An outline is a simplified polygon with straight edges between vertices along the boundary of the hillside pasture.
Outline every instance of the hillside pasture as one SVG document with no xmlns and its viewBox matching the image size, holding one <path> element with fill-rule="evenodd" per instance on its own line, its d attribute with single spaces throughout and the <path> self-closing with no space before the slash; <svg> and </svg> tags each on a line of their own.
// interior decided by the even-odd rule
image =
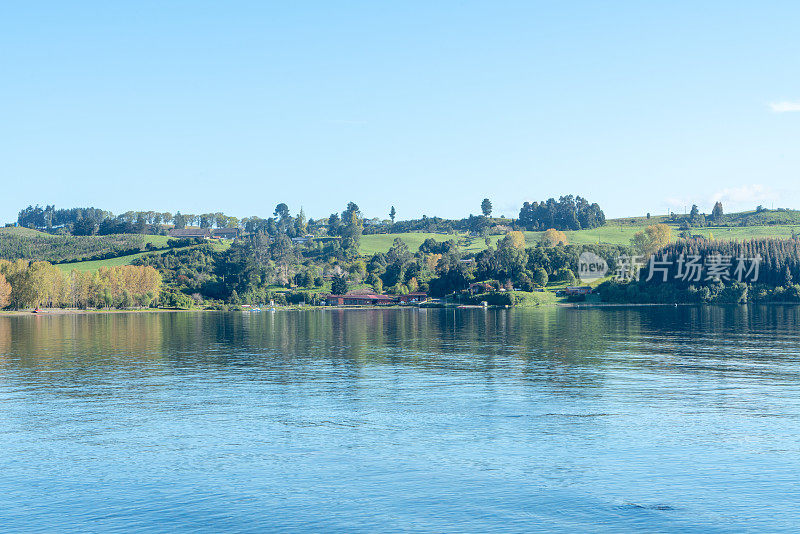
<svg viewBox="0 0 800 534">
<path fill-rule="evenodd" d="M 131 254 L 107 259 L 57 264 L 56 266 L 63 271 L 68 272 L 75 270 L 82 272 L 97 270 L 102 267 L 111 267 L 132 264 L 134 260 L 144 256 L 159 254 L 163 254 L 172 249 L 149 251 Z M 231 241 L 214 241 L 212 243 L 214 250 L 220 252 L 228 249 L 231 245 Z M 146 236 L 149 237 L 160 237 L 158 236 Z M 195 247 L 200 245 L 191 245 Z M 183 247 L 187 249 L 192 247 Z"/>
</svg>

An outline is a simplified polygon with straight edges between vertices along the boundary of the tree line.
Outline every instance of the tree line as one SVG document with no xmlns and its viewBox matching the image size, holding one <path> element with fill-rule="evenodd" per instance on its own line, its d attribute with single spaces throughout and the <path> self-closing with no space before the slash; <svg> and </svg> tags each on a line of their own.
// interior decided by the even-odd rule
<svg viewBox="0 0 800 534">
<path fill-rule="evenodd" d="M 161 275 L 152 267 L 126 266 L 105 267 L 93 272 L 81 272 L 74 270 L 69 273 L 65 273 L 55 266 L 45 261 L 34 261 L 18 260 L 14 262 L 0 260 L 0 308 L 11 307 L 17 309 L 41 307 L 110 308 L 148 307 L 157 303 L 162 285 Z"/>
<path fill-rule="evenodd" d="M 240 228 L 251 234 L 263 230 L 272 235 L 283 232 L 293 238 L 307 234 L 336 236 L 341 234 L 343 228 L 351 227 L 354 221 L 349 220 L 355 213 L 360 220 L 361 233 L 400 233 L 416 231 L 452 233 L 456 232 L 485 233 L 494 226 L 505 226 L 509 228 L 534 230 L 552 228 L 559 230 L 575 230 L 599 226 L 605 223 L 605 215 L 596 203 L 591 204 L 581 196 L 566 195 L 556 200 L 552 198 L 542 202 L 524 203 L 517 220 L 491 217 L 493 208 L 490 199 L 483 199 L 480 205 L 481 215 L 470 215 L 462 219 L 447 219 L 424 216 L 418 219 L 396 221 L 397 211 L 392 205 L 387 218 L 365 218 L 356 204 L 351 202 L 344 212 L 315 220 L 307 218 L 302 209 L 293 217 L 286 203 L 277 204 L 271 217 L 264 218 L 256 216 L 239 218 L 219 212 L 196 214 L 192 213 L 148 211 L 130 211 L 117 215 L 109 211 L 92 207 L 84 208 L 57 209 L 52 205 L 27 207 L 19 212 L 17 222 L 19 226 L 55 233 L 65 233 L 75 235 L 148 234 L 164 233 L 166 225 L 179 229 L 196 226 L 202 228 Z"/>
<path fill-rule="evenodd" d="M 795 239 L 774 239 L 766 238 L 740 241 L 710 241 L 702 239 L 681 240 L 661 247 L 645 258 L 636 277 L 626 282 L 611 280 L 598 287 L 602 300 L 609 302 L 652 303 L 727 303 L 732 304 L 750 302 L 800 302 L 800 243 Z"/>
<path fill-rule="evenodd" d="M 571 230 L 591 229 L 604 225 L 606 220 L 604 212 L 597 203 L 590 203 L 581 196 L 568 195 L 560 197 L 557 201 L 553 198 L 540 202 L 524 203 L 519 214 L 519 224 L 528 230 L 546 230 L 551 228 L 562 231 Z"/>
</svg>

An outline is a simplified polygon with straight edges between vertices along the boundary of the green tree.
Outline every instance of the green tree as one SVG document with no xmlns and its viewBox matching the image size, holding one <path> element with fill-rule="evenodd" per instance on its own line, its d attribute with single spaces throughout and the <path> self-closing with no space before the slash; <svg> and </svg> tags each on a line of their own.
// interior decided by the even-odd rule
<svg viewBox="0 0 800 534">
<path fill-rule="evenodd" d="M 372 285 L 375 292 L 379 294 L 383 292 L 383 284 L 382 280 L 378 277 L 376 276 L 373 284 Z"/>
<path fill-rule="evenodd" d="M 185 229 L 187 222 L 186 217 L 179 212 L 178 212 L 172 217 L 175 230 L 176 229 Z"/>
<path fill-rule="evenodd" d="M 340 233 L 343 238 L 342 247 L 348 251 L 357 252 L 363 230 L 363 221 L 359 207 L 355 203 L 350 202 L 342 213 L 341 219 L 343 227 Z"/>
<path fill-rule="evenodd" d="M 719 221 L 722 217 L 724 213 L 723 212 L 723 207 L 721 202 L 717 201 L 714 206 L 712 210 L 712 216 L 715 221 Z"/>
<path fill-rule="evenodd" d="M 572 270 L 563 266 L 554 273 L 554 279 L 560 282 L 566 283 L 567 285 L 571 285 L 575 283 L 576 278 Z"/>
<path fill-rule="evenodd" d="M 199 216 L 200 220 L 200 227 L 205 229 L 206 228 L 210 228 L 214 225 L 215 219 L 214 214 L 207 213 L 209 214 L 202 214 Z"/>
<path fill-rule="evenodd" d="M 400 238 L 398 237 L 393 240 L 393 243 L 386 255 L 387 261 L 391 263 L 395 263 L 404 264 L 412 259 L 412 255 L 409 250 L 407 244 Z"/>
<path fill-rule="evenodd" d="M 649 238 L 645 232 L 641 231 L 635 233 L 631 240 L 631 245 L 634 250 L 639 254 L 648 254 L 652 247 L 652 244 Z"/>
<path fill-rule="evenodd" d="M 343 295 L 347 293 L 348 288 L 348 284 L 347 279 L 344 274 L 338 274 L 333 277 L 332 284 L 331 293 L 337 295 Z"/>
<path fill-rule="evenodd" d="M 484 216 L 486 217 L 490 217 L 492 212 L 492 205 L 491 201 L 487 198 L 484 198 L 481 204 L 481 210 Z"/>
<path fill-rule="evenodd" d="M 392 224 L 394 224 L 396 215 L 396 211 L 394 206 L 391 206 L 391 209 L 389 214 Z"/>
<path fill-rule="evenodd" d="M 234 289 L 231 293 L 231 294 L 228 300 L 228 303 L 232 305 L 239 305 L 241 301 L 239 296 L 236 290 Z"/>
<path fill-rule="evenodd" d="M 700 218 L 700 214 L 698 206 L 694 204 L 691 209 L 689 217 L 691 222 L 693 223 L 698 222 Z"/>
<path fill-rule="evenodd" d="M 306 217 L 302 206 L 298 215 L 295 220 L 295 226 L 296 232 L 298 236 L 303 236 L 307 233 L 308 227 Z"/>
<path fill-rule="evenodd" d="M 549 278 L 547 272 L 543 267 L 537 267 L 534 272 L 532 280 L 535 285 L 539 287 L 544 287 L 548 284 Z"/>
<path fill-rule="evenodd" d="M 342 225 L 341 219 L 338 213 L 334 213 L 329 216 L 327 225 L 328 227 L 328 235 L 334 236 L 335 235 L 340 235 L 341 231 Z"/>
<path fill-rule="evenodd" d="M 285 220 L 290 216 L 290 212 L 287 204 L 283 203 L 280 203 L 276 205 L 274 212 L 274 216 L 277 217 L 281 220 Z"/>
</svg>

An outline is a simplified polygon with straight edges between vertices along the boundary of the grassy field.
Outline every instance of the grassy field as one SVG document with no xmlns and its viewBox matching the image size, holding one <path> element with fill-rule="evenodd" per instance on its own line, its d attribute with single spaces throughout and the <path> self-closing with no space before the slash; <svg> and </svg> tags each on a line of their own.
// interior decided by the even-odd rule
<svg viewBox="0 0 800 534">
<path fill-rule="evenodd" d="M 7 234 L 25 236 L 50 235 L 33 229 L 19 227 L 0 227 L 0 234 Z"/>
<path fill-rule="evenodd" d="M 64 272 L 70 272 L 74 270 L 81 272 L 94 271 L 102 267 L 111 267 L 125 265 L 129 265 L 137 258 L 147 255 L 163 253 L 165 251 L 158 251 L 154 252 L 145 252 L 101 260 L 95 260 L 79 262 L 55 264 L 56 266 Z"/>
<path fill-rule="evenodd" d="M 111 267 L 125 265 L 130 265 L 135 259 L 148 255 L 159 254 L 163 254 L 169 250 L 159 250 L 157 251 L 143 252 L 109 259 L 57 264 L 55 265 L 64 272 L 69 272 L 76 270 L 81 272 L 94 271 L 102 267 Z M 216 251 L 224 251 L 231 246 L 231 241 L 214 241 L 212 244 Z M 165 237 L 163 236 L 147 236 L 148 238 L 155 237 Z M 163 247 L 167 244 L 165 238 Z"/>
<path fill-rule="evenodd" d="M 158 247 L 162 248 L 167 246 L 167 243 L 170 238 L 168 236 L 156 235 L 146 235 L 143 236 L 145 240 L 145 244 L 150 243 Z"/>
<path fill-rule="evenodd" d="M 609 221 L 605 226 L 589 230 L 571 231 L 566 232 L 569 243 L 579 245 L 600 244 L 629 245 L 634 234 L 645 229 L 648 225 L 663 221 L 666 217 L 653 217 L 649 220 L 642 218 Z M 470 252 L 478 252 L 486 248 L 484 238 L 478 237 L 470 238 L 463 234 L 404 233 L 402 234 L 383 234 L 362 236 L 360 251 L 363 255 L 371 255 L 377 252 L 387 252 L 391 246 L 394 239 L 398 237 L 404 240 L 412 252 L 416 252 L 424 240 L 428 238 L 441 242 L 451 239 L 469 244 L 464 248 Z M 769 225 L 767 226 L 732 227 L 709 227 L 692 229 L 692 234 L 720 240 L 739 240 L 770 237 L 781 238 L 789 238 L 795 233 L 800 233 L 800 225 Z M 531 246 L 539 241 L 543 232 L 524 231 L 527 245 Z M 677 225 L 671 225 L 673 232 L 673 238 L 677 239 L 680 231 Z M 493 246 L 503 236 L 490 236 Z"/>
</svg>

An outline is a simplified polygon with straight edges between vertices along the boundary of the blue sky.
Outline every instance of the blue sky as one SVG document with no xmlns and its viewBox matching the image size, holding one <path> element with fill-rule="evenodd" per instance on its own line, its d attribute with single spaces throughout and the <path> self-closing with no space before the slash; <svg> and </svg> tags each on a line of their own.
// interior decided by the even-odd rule
<svg viewBox="0 0 800 534">
<path fill-rule="evenodd" d="M 93 205 L 119 213 L 130 209 L 195 212 L 222 211 L 236 216 L 269 215 L 278 201 L 317 217 L 341 210 L 350 199 L 358 203 L 367 216 L 385 216 L 395 204 L 400 219 L 434 214 L 456 218 L 479 212 L 481 198 L 493 199 L 496 215 L 516 216 L 522 202 L 573 193 L 600 203 L 609 217 L 678 211 L 694 202 L 707 211 L 720 198 L 728 210 L 766 206 L 800 208 L 800 2 L 337 2 L 85 2 L 4 2 L 0 8 L 0 220 L 12 221 L 21 207 L 37 203 L 67 207 Z"/>
</svg>

